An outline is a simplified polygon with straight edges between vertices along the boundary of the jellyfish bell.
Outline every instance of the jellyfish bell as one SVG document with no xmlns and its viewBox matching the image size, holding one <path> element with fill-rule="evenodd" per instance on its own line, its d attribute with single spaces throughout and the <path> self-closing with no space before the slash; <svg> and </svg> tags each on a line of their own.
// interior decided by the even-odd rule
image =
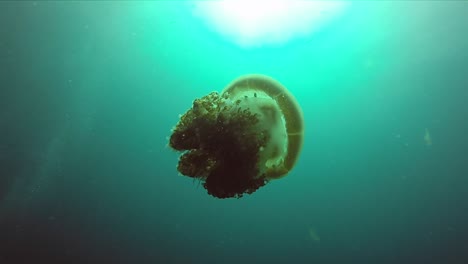
<svg viewBox="0 0 468 264">
<path fill-rule="evenodd" d="M 258 126 L 267 129 L 270 134 L 269 141 L 265 147 L 261 149 L 260 161 L 259 162 L 260 171 L 264 173 L 267 179 L 277 179 L 286 175 L 294 166 L 299 156 L 303 142 L 304 124 L 302 111 L 298 103 L 294 97 L 282 84 L 270 77 L 258 74 L 251 74 L 242 76 L 232 82 L 221 92 L 233 101 L 241 100 L 240 104 L 258 115 L 260 120 Z"/>
<path fill-rule="evenodd" d="M 241 197 L 246 193 L 251 194 L 271 180 L 283 177 L 294 167 L 302 147 L 304 126 L 302 111 L 296 100 L 288 90 L 277 81 L 267 76 L 261 75 L 244 75 L 230 83 L 221 93 L 213 92 L 194 101 L 192 108 L 182 115 L 169 140 L 169 145 L 175 150 L 182 152 L 177 169 L 182 175 L 199 179 L 210 195 L 220 198 Z"/>
</svg>

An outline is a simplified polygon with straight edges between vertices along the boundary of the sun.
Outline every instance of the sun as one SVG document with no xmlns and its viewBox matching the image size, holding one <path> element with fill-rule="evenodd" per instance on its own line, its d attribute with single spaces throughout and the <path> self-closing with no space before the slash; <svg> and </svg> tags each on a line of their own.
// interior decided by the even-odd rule
<svg viewBox="0 0 468 264">
<path fill-rule="evenodd" d="M 258 47 L 268 45 L 282 45 L 295 38 L 307 36 L 317 30 L 326 22 L 335 17 L 343 11 L 347 4 L 345 1 L 318 1 L 284 0 L 220 0 L 216 1 L 197 1 L 194 11 L 195 15 L 203 19 L 209 27 L 213 29 L 226 38 L 242 47 Z"/>
</svg>

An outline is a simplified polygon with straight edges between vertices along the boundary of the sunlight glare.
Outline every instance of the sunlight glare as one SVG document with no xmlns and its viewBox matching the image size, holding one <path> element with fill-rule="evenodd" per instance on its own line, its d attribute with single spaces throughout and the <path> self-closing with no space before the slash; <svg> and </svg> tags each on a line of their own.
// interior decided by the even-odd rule
<svg viewBox="0 0 468 264">
<path fill-rule="evenodd" d="M 273 44 L 274 45 L 283 44 L 295 38 L 307 36 L 315 31 L 327 21 L 341 13 L 344 9 L 346 5 L 345 1 L 314 1 L 292 0 L 220 0 L 216 1 L 197 1 L 194 11 L 196 16 L 200 17 L 212 28 L 230 40 L 243 47 L 255 47 Z"/>
</svg>

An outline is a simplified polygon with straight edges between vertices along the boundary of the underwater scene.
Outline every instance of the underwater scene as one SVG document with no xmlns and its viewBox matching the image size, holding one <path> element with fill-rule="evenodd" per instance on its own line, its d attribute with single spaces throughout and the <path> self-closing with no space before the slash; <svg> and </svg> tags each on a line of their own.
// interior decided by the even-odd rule
<svg viewBox="0 0 468 264">
<path fill-rule="evenodd" d="M 468 1 L 344 1 L 245 0 L 173 1 L 0 1 L 0 264 L 59 263 L 226 263 L 357 263 L 468 264 Z"/>
</svg>

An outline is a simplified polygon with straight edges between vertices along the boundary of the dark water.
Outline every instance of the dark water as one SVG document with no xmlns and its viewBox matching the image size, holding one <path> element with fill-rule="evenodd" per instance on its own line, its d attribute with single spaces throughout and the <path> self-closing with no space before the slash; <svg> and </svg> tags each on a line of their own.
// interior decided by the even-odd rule
<svg viewBox="0 0 468 264">
<path fill-rule="evenodd" d="M 190 16 L 190 5 L 183 1 L 157 2 L 12 2 L 0 2 L 0 263 L 361 263 L 468 263 L 468 124 L 468 52 L 468 2 L 444 1 L 353 2 L 345 13 L 309 37 L 281 47 L 242 49 L 220 38 Z M 306 127 L 304 148 L 297 166 L 286 178 L 276 181 L 241 199 L 216 199 L 208 195 L 202 186 L 188 178 L 178 175 L 176 168 L 178 155 L 167 147 L 167 139 L 180 114 L 187 110 L 193 99 L 222 88 L 239 75 L 252 72 L 270 75 L 284 84 L 296 96 L 304 111 Z"/>
</svg>

